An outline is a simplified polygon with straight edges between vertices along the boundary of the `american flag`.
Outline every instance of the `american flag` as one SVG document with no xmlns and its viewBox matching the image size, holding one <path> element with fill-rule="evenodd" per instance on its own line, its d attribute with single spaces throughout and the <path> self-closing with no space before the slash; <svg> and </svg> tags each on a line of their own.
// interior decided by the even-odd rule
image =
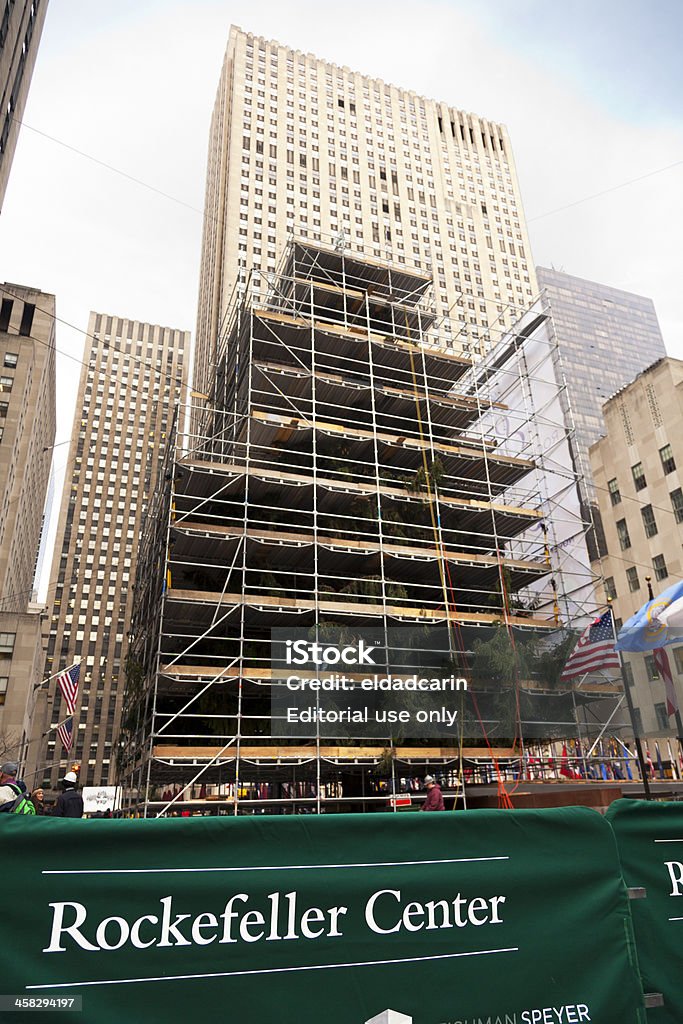
<svg viewBox="0 0 683 1024">
<path fill-rule="evenodd" d="M 69 718 L 59 725 L 57 729 L 57 734 L 64 748 L 67 752 L 71 750 L 73 739 L 73 718 Z"/>
<path fill-rule="evenodd" d="M 653 650 L 654 662 L 657 670 L 665 685 L 666 705 L 666 710 L 669 717 L 675 714 L 679 709 L 677 696 L 667 654 L 664 648 L 656 648 Z"/>
<path fill-rule="evenodd" d="M 615 638 L 612 623 L 611 612 L 609 611 L 589 625 L 579 639 L 562 672 L 560 679 L 564 681 L 601 670 L 608 669 L 620 669 L 619 655 L 615 652 Z"/>
<path fill-rule="evenodd" d="M 76 709 L 76 700 L 78 691 L 80 670 L 80 663 L 71 666 L 58 676 L 57 681 L 67 708 L 68 712 L 73 715 Z"/>
</svg>

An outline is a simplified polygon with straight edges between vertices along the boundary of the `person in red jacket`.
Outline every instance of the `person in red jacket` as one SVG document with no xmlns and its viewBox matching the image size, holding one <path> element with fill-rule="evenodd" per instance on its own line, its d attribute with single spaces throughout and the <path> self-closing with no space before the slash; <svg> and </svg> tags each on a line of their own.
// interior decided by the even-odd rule
<svg viewBox="0 0 683 1024">
<path fill-rule="evenodd" d="M 444 811 L 445 809 L 443 798 L 440 786 L 431 775 L 426 775 L 424 781 L 427 792 L 427 796 L 423 806 L 419 809 L 422 811 Z"/>
</svg>

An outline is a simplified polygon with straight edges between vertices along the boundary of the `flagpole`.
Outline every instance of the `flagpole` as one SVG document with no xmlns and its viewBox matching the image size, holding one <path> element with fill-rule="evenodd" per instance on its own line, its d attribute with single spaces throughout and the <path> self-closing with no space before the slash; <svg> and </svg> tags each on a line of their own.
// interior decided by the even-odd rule
<svg viewBox="0 0 683 1024">
<path fill-rule="evenodd" d="M 74 662 L 71 666 L 64 668 L 42 680 L 41 682 L 34 684 L 34 691 L 44 686 L 52 680 L 60 676 L 79 663 Z"/>
<path fill-rule="evenodd" d="M 24 745 L 26 749 L 34 743 L 42 741 L 49 733 L 49 732 L 57 730 L 60 726 L 65 724 L 70 718 L 74 717 L 72 713 L 70 713 L 61 721 L 48 727 L 48 729 L 36 736 L 26 741 Z"/>
<path fill-rule="evenodd" d="M 647 769 L 643 753 L 641 741 L 636 727 L 635 716 L 635 711 L 631 695 L 628 681 L 624 669 L 624 663 L 621 651 L 617 651 L 619 660 L 623 686 L 635 743 L 638 762 L 644 787 L 645 799 L 649 801 L 652 797 Z M 616 644 L 617 635 L 613 608 L 611 602 L 608 602 L 613 633 Z"/>
<path fill-rule="evenodd" d="M 678 704 L 678 696 L 675 690 L 675 684 L 672 677 L 671 681 L 674 689 L 674 694 L 676 699 L 675 710 L 675 718 L 677 730 L 677 737 L 679 744 L 679 751 L 683 749 L 683 722 Z M 645 578 L 648 589 L 649 601 L 654 600 L 654 594 L 650 575 L 645 577 Z"/>
<path fill-rule="evenodd" d="M 616 714 L 620 709 L 625 698 L 622 696 L 611 713 L 607 721 L 605 722 L 596 739 L 588 752 L 587 757 L 591 757 L 596 747 L 603 737 Z"/>
<path fill-rule="evenodd" d="M 82 660 L 61 669 L 37 683 L 33 684 L 32 690 L 27 692 L 25 711 L 25 718 L 32 726 L 38 699 L 37 693 L 49 683 L 82 664 Z M 39 736 L 34 736 L 32 740 L 26 738 L 26 732 L 22 729 L 22 739 L 18 745 L 20 751 L 18 757 L 19 764 L 23 765 L 27 756 L 28 749 L 33 742 L 44 739 L 48 732 L 59 727 L 59 725 L 50 728 Z M 68 717 L 75 715 L 75 706 L 74 711 L 70 713 Z M 31 700 L 34 707 L 29 711 Z"/>
<path fill-rule="evenodd" d="M 40 742 L 53 731 L 57 730 L 69 720 L 73 715 L 69 714 L 61 721 L 53 725 L 49 726 L 47 730 L 23 743 L 23 749 L 19 763 L 23 766 L 27 753 L 28 749 L 34 742 Z M 27 776 L 22 773 L 22 778 L 31 778 L 43 771 L 46 766 L 54 762 L 49 761 L 41 768 Z"/>
</svg>

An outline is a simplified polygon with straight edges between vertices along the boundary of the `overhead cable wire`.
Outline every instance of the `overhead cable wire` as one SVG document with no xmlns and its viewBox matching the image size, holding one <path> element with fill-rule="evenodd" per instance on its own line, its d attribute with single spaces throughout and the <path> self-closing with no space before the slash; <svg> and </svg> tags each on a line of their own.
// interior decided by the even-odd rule
<svg viewBox="0 0 683 1024">
<path fill-rule="evenodd" d="M 527 218 L 527 222 L 533 222 L 556 214 L 575 207 L 584 203 L 589 202 L 654 176 L 683 165 L 683 158 L 670 164 L 650 171 L 644 174 L 612 186 L 587 196 L 581 198 L 541 214 Z"/>
<path fill-rule="evenodd" d="M 156 194 L 203 216 L 203 210 L 131 174 L 60 139 L 30 125 L 16 117 L 11 117 L 15 123 L 87 160 L 92 162 Z M 586 203 L 683 165 L 683 158 L 672 163 L 619 183 L 538 215 L 527 218 L 527 222 L 534 222 Z"/>
<path fill-rule="evenodd" d="M 18 336 L 50 349 L 80 365 L 92 370 L 98 375 L 118 383 L 121 389 L 128 389 L 136 393 L 145 390 L 140 386 L 126 382 L 116 375 L 101 367 L 97 367 L 45 340 L 31 334 Z M 111 343 L 105 343 L 107 348 L 133 362 L 140 364 L 142 368 L 148 369 L 159 377 L 166 378 L 168 382 L 191 391 L 191 384 L 144 360 L 142 356 L 127 353 L 122 349 Z M 88 340 L 97 342 L 99 339 L 85 330 L 60 317 L 43 307 L 34 304 L 36 310 L 53 320 L 83 335 Z M 13 291 L 5 284 L 0 284 L 0 293 L 20 301 L 25 301 L 25 296 Z M 130 322 L 141 323 L 140 321 L 132 321 L 128 318 L 118 318 L 126 319 Z M 161 330 L 171 330 L 158 325 L 149 326 L 160 326 Z M 190 333 L 178 329 L 178 333 Z"/>
<path fill-rule="evenodd" d="M 154 193 L 203 216 L 203 211 L 197 207 L 171 194 L 166 192 L 151 184 L 121 169 L 70 144 L 28 124 L 16 117 L 11 118 L 17 124 L 89 161 L 94 163 Z"/>
</svg>

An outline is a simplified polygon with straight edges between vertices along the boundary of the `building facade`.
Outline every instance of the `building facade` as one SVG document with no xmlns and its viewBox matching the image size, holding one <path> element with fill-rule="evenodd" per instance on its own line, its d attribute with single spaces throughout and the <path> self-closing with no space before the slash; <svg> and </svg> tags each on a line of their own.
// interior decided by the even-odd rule
<svg viewBox="0 0 683 1024">
<path fill-rule="evenodd" d="M 387 803 L 387 786 L 410 793 L 430 766 L 451 786 L 454 763 L 464 756 L 476 774 L 490 752 L 443 731 L 427 746 L 413 733 L 374 725 L 374 732 L 288 731 L 279 708 L 273 630 L 283 626 L 335 637 L 370 626 L 386 637 L 394 627 L 437 626 L 448 634 L 446 657 L 482 665 L 480 643 L 501 638 L 498 623 L 546 638 L 560 634 L 592 586 L 586 551 L 571 548 L 582 524 L 556 374 L 559 357 L 543 303 L 533 303 L 537 288 L 508 134 L 500 125 L 232 28 L 211 124 L 189 437 L 161 476 L 140 548 L 118 775 L 128 804 L 147 815 L 174 813 L 181 798 L 207 814 L 370 809 Z M 501 736 L 546 736 L 548 702 L 534 690 L 517 733 L 495 682 L 482 668 L 480 697 Z M 552 703 L 555 724 L 576 725 L 568 690 Z M 480 735 L 476 707 L 462 704 L 464 736 Z"/>
<path fill-rule="evenodd" d="M 76 759 L 82 762 L 81 780 L 87 784 L 107 784 L 112 774 L 112 749 L 118 730 L 138 537 L 171 427 L 184 394 L 189 333 L 103 314 L 91 313 L 50 578 L 50 626 L 45 667 L 45 679 L 77 661 L 81 663 L 79 704 L 74 721 L 74 745 L 67 757 L 53 729 L 65 718 L 65 708 L 53 682 L 48 685 L 45 711 L 36 717 L 33 738 L 47 734 L 45 739 L 34 743 L 35 770 L 46 786 L 54 786 L 65 763 Z"/>
<path fill-rule="evenodd" d="M 22 751 L 21 741 L 25 728 L 24 716 L 35 682 L 40 680 L 44 658 L 39 610 L 33 604 L 36 568 L 56 426 L 55 339 L 55 296 L 13 284 L 0 285 L 0 745 L 7 757 L 20 758 Z"/>
<path fill-rule="evenodd" d="M 47 9 L 48 0 L 1 0 L 0 9 L 0 211 L 3 203 L 13 157 Z"/>
<path fill-rule="evenodd" d="M 539 287 L 545 289 L 557 336 L 575 433 L 573 443 L 575 462 L 582 478 L 580 485 L 586 521 L 594 521 L 595 533 L 589 533 L 592 557 L 605 550 L 587 449 L 605 433 L 601 407 L 607 399 L 653 362 L 666 354 L 653 302 L 648 298 L 550 269 L 537 266 L 536 273 Z"/>
<path fill-rule="evenodd" d="M 566 563 L 580 518 L 569 450 L 558 443 L 564 426 L 555 383 L 552 333 L 542 310 L 533 310 L 494 352 L 478 361 L 427 342 L 437 318 L 431 297 L 432 277 L 423 269 L 381 262 L 301 239 L 291 242 L 283 269 L 267 296 L 249 291 L 231 307 L 209 401 L 198 403 L 196 436 L 161 475 L 140 548 L 128 672 L 120 777 L 128 803 L 147 815 L 172 813 L 181 797 L 206 813 L 360 811 L 387 805 L 388 785 L 409 794 L 431 769 L 454 796 L 454 764 L 464 757 L 474 776 L 490 752 L 483 744 L 463 747 L 463 737 L 479 737 L 489 718 L 498 739 L 516 734 L 531 740 L 547 735 L 546 715 L 575 733 L 571 694 L 537 695 L 548 680 L 532 684 L 523 711 L 506 704 L 495 674 L 485 669 L 481 646 L 509 635 L 498 627 L 504 621 L 524 646 L 538 640 L 544 652 L 571 616 L 571 603 L 590 581 Z M 311 725 L 292 731 L 282 703 L 295 698 L 282 690 L 276 645 L 284 630 L 291 637 L 349 643 L 369 629 L 376 642 L 399 644 L 405 676 L 435 654 L 478 678 L 475 704 L 464 694 L 442 698 L 458 709 L 462 729 L 435 728 L 423 743 L 416 722 L 396 731 L 382 715 L 365 726 Z"/>
<path fill-rule="evenodd" d="M 604 577 L 606 596 L 612 599 L 618 624 L 626 620 L 648 600 L 648 576 L 656 596 L 683 577 L 683 361 L 666 357 L 653 364 L 607 402 L 603 408 L 606 435 L 590 448 L 590 460 L 608 553 L 593 564 L 598 574 Z M 667 717 L 664 688 L 651 655 L 627 655 L 627 675 L 631 681 L 637 721 L 645 735 L 666 733 L 675 729 L 675 720 Z M 680 702 L 683 698 L 683 644 L 666 648 Z"/>
<path fill-rule="evenodd" d="M 334 244 L 357 254 L 414 266 L 432 277 L 437 317 L 444 317 L 440 334 L 451 348 L 476 355 L 489 348 L 535 296 L 537 288 L 509 137 L 503 126 L 394 86 L 232 27 L 211 123 L 193 386 L 208 394 L 215 369 L 217 340 L 235 286 L 246 285 L 265 295 L 291 235 Z"/>
<path fill-rule="evenodd" d="M 24 764 L 29 753 L 27 746 L 30 730 L 30 719 L 37 702 L 40 698 L 39 689 L 44 664 L 45 652 L 43 640 L 46 615 L 44 606 L 30 602 L 23 612 L 0 612 L 0 692 L 3 702 L 0 708 L 0 755 L 5 760 L 12 759 Z"/>
<path fill-rule="evenodd" d="M 15 285 L 0 285 L 0 609 L 24 611 L 32 595 L 56 426 L 55 329 L 55 296 Z"/>
</svg>

